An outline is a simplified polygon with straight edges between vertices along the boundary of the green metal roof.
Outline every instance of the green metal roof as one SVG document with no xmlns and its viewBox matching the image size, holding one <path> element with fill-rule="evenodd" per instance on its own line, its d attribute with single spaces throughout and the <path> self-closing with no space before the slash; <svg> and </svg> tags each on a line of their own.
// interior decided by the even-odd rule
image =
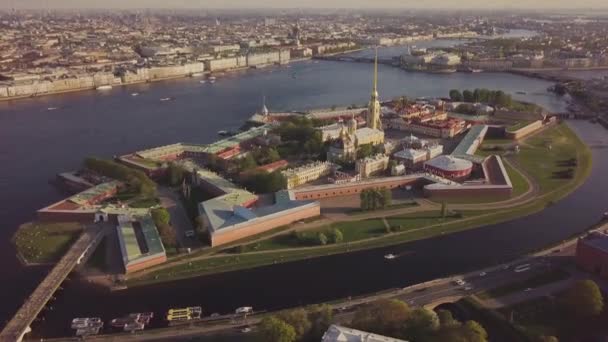
<svg viewBox="0 0 608 342">
<path fill-rule="evenodd" d="M 159 233 L 149 212 L 145 215 L 141 216 L 134 216 L 126 215 L 121 219 L 122 221 L 117 228 L 120 245 L 123 256 L 123 262 L 126 267 L 130 264 L 139 262 L 150 257 L 154 257 L 165 254 L 165 250 L 160 237 Z M 138 222 L 142 234 L 143 240 L 138 240 L 134 223 Z"/>
<path fill-rule="evenodd" d="M 108 192 L 118 187 L 122 183 L 118 181 L 112 181 L 103 183 L 83 191 L 67 199 L 72 202 L 80 205 L 84 205 L 88 203 L 92 199 L 100 195 Z"/>
</svg>

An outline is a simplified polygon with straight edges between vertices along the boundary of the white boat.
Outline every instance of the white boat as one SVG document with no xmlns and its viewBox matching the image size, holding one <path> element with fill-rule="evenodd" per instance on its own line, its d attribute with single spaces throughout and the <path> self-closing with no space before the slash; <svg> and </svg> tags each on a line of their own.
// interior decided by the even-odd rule
<svg viewBox="0 0 608 342">
<path fill-rule="evenodd" d="M 166 98 L 161 98 L 160 101 L 164 101 L 163 102 L 172 100 L 172 98 L 170 97 L 164 97 Z"/>
<path fill-rule="evenodd" d="M 47 111 L 53 111 L 59 109 L 56 107 L 49 107 L 48 106 Z"/>
<path fill-rule="evenodd" d="M 130 93 L 132 94 L 130 95 L 134 97 L 139 95 L 139 93 L 135 92 L 136 93 Z"/>
<path fill-rule="evenodd" d="M 237 314 L 249 314 L 253 312 L 253 308 L 251 307 L 240 307 L 235 310 L 236 315 Z"/>
<path fill-rule="evenodd" d="M 216 79 L 216 77 L 214 76 L 210 76 L 208 79 L 210 83 L 215 83 Z"/>
<path fill-rule="evenodd" d="M 206 82 L 206 80 L 200 80 L 199 83 L 201 84 L 205 84 Z"/>
<path fill-rule="evenodd" d="M 221 136 L 225 136 L 229 134 L 228 131 L 222 130 L 218 131 L 217 134 Z"/>
<path fill-rule="evenodd" d="M 112 86 L 110 85 L 101 85 L 103 86 L 99 86 L 95 89 L 100 90 L 108 90 L 112 89 Z"/>
<path fill-rule="evenodd" d="M 131 332 L 144 329 L 144 324 L 139 322 L 132 322 L 124 325 L 123 329 L 125 330 L 123 331 Z"/>
<path fill-rule="evenodd" d="M 604 214 L 604 217 L 607 218 L 608 218 L 608 212 L 607 210 Z"/>
<path fill-rule="evenodd" d="M 83 337 L 87 336 L 96 335 L 98 334 L 101 328 L 102 327 L 87 327 L 85 328 L 77 329 L 76 334 L 76 336 Z"/>
<path fill-rule="evenodd" d="M 386 259 L 391 260 L 396 258 L 397 257 L 393 254 L 388 254 L 383 257 Z"/>
<path fill-rule="evenodd" d="M 203 76 L 203 73 L 194 73 L 193 72 L 192 77 L 199 77 Z"/>
</svg>

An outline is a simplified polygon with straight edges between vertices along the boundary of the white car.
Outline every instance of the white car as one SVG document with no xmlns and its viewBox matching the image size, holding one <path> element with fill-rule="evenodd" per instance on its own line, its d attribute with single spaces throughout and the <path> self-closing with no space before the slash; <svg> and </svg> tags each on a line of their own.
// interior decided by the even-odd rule
<svg viewBox="0 0 608 342">
<path fill-rule="evenodd" d="M 481 277 L 483 277 L 487 275 L 487 273 L 486 272 L 482 272 L 478 275 Z"/>
<path fill-rule="evenodd" d="M 471 286 L 467 286 L 462 289 L 465 291 L 469 291 L 473 289 Z"/>
<path fill-rule="evenodd" d="M 251 328 L 247 327 L 244 328 L 240 331 L 243 333 L 247 333 L 251 332 Z"/>
<path fill-rule="evenodd" d="M 463 280 L 461 279 L 457 279 L 453 282 L 456 284 L 460 286 L 462 286 L 467 283 Z"/>
</svg>

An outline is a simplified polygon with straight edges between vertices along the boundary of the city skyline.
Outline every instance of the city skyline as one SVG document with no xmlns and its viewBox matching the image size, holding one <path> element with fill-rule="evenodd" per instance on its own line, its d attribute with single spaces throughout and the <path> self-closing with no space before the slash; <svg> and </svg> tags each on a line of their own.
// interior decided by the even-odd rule
<svg viewBox="0 0 608 342">
<path fill-rule="evenodd" d="M 0 8 L 18 8 L 31 9 L 44 8 L 57 9 L 80 8 L 108 8 L 125 9 L 144 8 L 185 9 L 198 8 L 221 9 L 250 9 L 273 8 L 277 9 L 298 8 L 344 8 L 367 9 L 399 8 L 408 9 L 461 9 L 466 8 L 489 9 L 538 9 L 547 8 L 554 9 L 577 8 L 608 8 L 607 2 L 600 0 L 586 0 L 574 2 L 562 0 L 551 1 L 543 0 L 532 2 L 521 0 L 513 0 L 509 1 L 501 0 L 486 1 L 478 0 L 470 0 L 463 2 L 456 2 L 448 0 L 439 0 L 430 3 L 410 0 L 379 0 L 371 2 L 360 0 L 332 0 L 328 1 L 316 0 L 291 0 L 286 2 L 277 0 L 261 0 L 254 3 L 244 0 L 235 0 L 228 3 L 222 0 L 184 0 L 169 2 L 158 0 L 133 0 L 129 1 L 111 0 L 100 2 L 89 0 L 76 1 L 68 0 L 9 0 L 0 4 Z"/>
</svg>

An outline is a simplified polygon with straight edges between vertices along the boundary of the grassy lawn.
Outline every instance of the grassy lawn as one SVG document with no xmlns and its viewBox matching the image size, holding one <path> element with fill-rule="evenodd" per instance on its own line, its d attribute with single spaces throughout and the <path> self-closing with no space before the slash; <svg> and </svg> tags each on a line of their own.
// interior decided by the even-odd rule
<svg viewBox="0 0 608 342">
<path fill-rule="evenodd" d="M 83 231 L 82 226 L 78 223 L 52 223 L 30 222 L 20 226 L 13 239 L 19 255 L 28 263 L 48 263 L 58 261 L 80 235 Z"/>
<path fill-rule="evenodd" d="M 412 202 L 399 203 L 391 205 L 385 209 L 376 210 L 375 212 L 381 212 L 384 210 L 391 210 L 403 208 L 409 208 L 414 207 L 419 205 L 414 201 L 410 201 Z M 354 215 L 358 215 L 370 213 L 370 211 L 367 211 L 358 209 L 358 210 L 351 211 L 346 213 L 346 214 L 350 216 Z"/>
<path fill-rule="evenodd" d="M 153 207 L 159 204 L 160 202 L 158 198 L 138 198 L 129 203 L 129 206 L 135 208 L 148 208 Z"/>
<path fill-rule="evenodd" d="M 570 169 L 575 169 L 578 167 L 567 165 L 567 161 L 573 158 L 577 159 L 577 150 L 583 152 L 586 148 L 574 133 L 565 124 L 561 124 L 552 128 L 546 130 L 538 135 L 526 140 L 526 144 L 521 146 L 520 152 L 514 157 L 518 162 L 538 183 L 542 192 L 553 190 L 570 182 L 573 179 L 565 177 L 560 177 L 558 172 L 564 172 Z"/>
<path fill-rule="evenodd" d="M 342 243 L 348 243 L 377 238 L 386 235 L 392 235 L 405 232 L 414 229 L 450 222 L 464 217 L 477 215 L 478 213 L 470 212 L 465 215 L 452 215 L 442 219 L 439 211 L 427 211 L 423 212 L 387 217 L 386 220 L 391 228 L 391 232 L 387 231 L 386 226 L 381 218 L 368 219 L 357 221 L 347 221 L 334 223 L 330 225 L 311 230 L 306 230 L 303 234 L 314 242 L 301 241 L 292 233 L 281 234 L 265 240 L 243 246 L 240 250 L 240 252 L 264 251 L 282 249 L 308 247 L 320 247 L 314 238 L 321 232 L 329 236 L 329 232 L 334 229 L 339 229 L 343 235 L 343 239 Z"/>
<path fill-rule="evenodd" d="M 482 145 L 483 146 L 484 144 L 491 145 L 510 145 L 517 142 L 515 140 L 506 138 L 488 138 L 486 137 L 483 142 Z"/>
<path fill-rule="evenodd" d="M 513 187 L 512 197 L 516 197 L 528 191 L 529 186 L 525 179 L 523 175 L 512 167 L 512 166 L 505 163 L 505 167 L 512 183 Z"/>
<path fill-rule="evenodd" d="M 482 299 L 496 298 L 511 294 L 516 292 L 520 292 L 528 288 L 534 288 L 567 279 L 571 275 L 567 272 L 561 269 L 558 269 L 534 275 L 531 277 L 522 281 L 516 282 L 478 293 L 477 296 Z"/>
</svg>

